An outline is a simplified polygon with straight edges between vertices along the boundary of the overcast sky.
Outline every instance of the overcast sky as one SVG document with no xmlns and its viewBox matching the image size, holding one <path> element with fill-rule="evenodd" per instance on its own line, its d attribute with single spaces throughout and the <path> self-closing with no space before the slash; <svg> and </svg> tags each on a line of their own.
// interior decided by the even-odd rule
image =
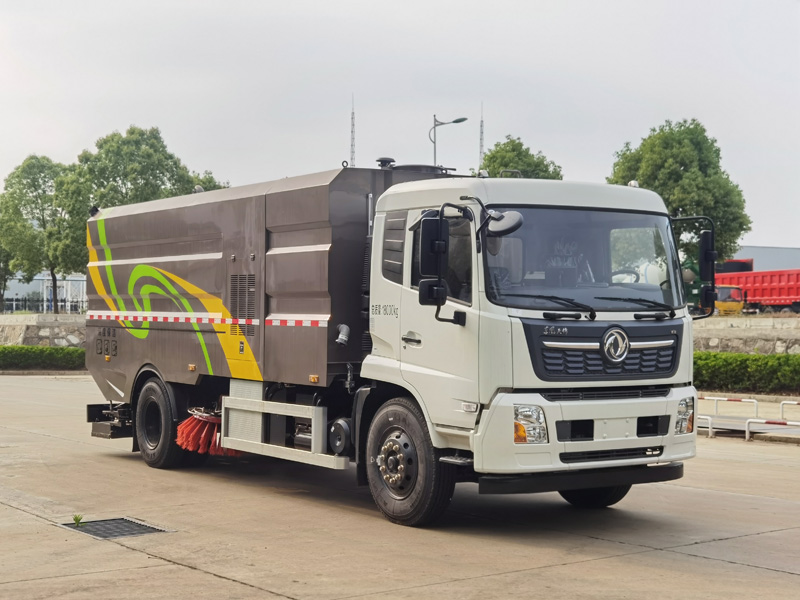
<svg viewBox="0 0 800 600">
<path fill-rule="evenodd" d="M 350 114 L 353 95 L 356 115 L 356 166 L 371 167 L 378 156 L 392 156 L 399 163 L 433 163 L 433 147 L 427 136 L 435 113 L 441 121 L 467 116 L 468 122 L 438 128 L 438 162 L 464 173 L 478 164 L 481 106 L 483 102 L 486 150 L 509 133 L 562 166 L 566 180 L 601 181 L 611 173 L 615 153 L 628 140 L 635 145 L 664 120 L 699 119 L 721 148 L 723 167 L 744 192 L 754 229 L 742 239 L 742 244 L 800 247 L 800 0 L 461 1 L 232 1 L 41 2 L 16 0 L 0 3 L 0 178 L 34 152 L 68 164 L 100 137 L 129 126 L 159 127 L 168 146 L 193 171 L 211 170 L 217 178 L 238 185 L 335 168 L 350 157 Z"/>
</svg>

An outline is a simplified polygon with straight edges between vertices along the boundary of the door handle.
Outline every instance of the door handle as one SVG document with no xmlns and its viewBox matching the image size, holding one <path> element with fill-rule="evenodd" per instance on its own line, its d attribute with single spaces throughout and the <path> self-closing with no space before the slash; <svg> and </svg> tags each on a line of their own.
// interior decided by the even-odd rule
<svg viewBox="0 0 800 600">
<path fill-rule="evenodd" d="M 401 340 L 405 343 L 412 345 L 421 345 L 422 341 L 422 340 L 416 337 L 414 337 L 408 334 L 401 336 Z"/>
</svg>

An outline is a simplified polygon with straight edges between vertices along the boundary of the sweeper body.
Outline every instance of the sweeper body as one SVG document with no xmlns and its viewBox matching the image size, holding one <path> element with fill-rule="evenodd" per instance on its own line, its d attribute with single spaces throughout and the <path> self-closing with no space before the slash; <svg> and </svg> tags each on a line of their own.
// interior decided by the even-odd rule
<svg viewBox="0 0 800 600">
<path fill-rule="evenodd" d="M 88 222 L 87 366 L 108 403 L 88 406 L 93 436 L 112 438 L 129 436 L 148 465 L 164 469 L 199 462 L 206 456 L 252 453 L 334 469 L 354 468 L 359 483 L 368 485 L 380 510 L 393 522 L 415 526 L 431 522 L 447 508 L 457 482 L 478 482 L 480 493 L 558 492 L 573 505 L 595 507 L 614 505 L 633 484 L 678 479 L 695 449 L 691 319 L 687 311 L 670 219 L 658 195 L 635 188 L 534 180 L 455 177 L 436 167 L 394 167 L 386 160 L 380 169 L 346 169 L 98 211 Z M 705 237 L 704 257 L 713 254 Z"/>
</svg>

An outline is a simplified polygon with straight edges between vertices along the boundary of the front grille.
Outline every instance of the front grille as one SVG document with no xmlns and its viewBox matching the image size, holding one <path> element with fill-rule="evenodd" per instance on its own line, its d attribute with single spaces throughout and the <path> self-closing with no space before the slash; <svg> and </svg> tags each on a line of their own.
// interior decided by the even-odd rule
<svg viewBox="0 0 800 600">
<path fill-rule="evenodd" d="M 596 461 L 621 460 L 636 458 L 649 458 L 661 456 L 663 452 L 663 446 L 655 447 L 620 449 L 594 451 L 574 452 L 560 453 L 560 460 L 564 463 L 591 462 Z"/>
<path fill-rule="evenodd" d="M 605 376 L 668 373 L 673 370 L 676 353 L 675 346 L 665 348 L 657 348 L 638 350 L 632 350 L 621 364 L 613 365 L 605 362 L 599 350 L 590 351 L 543 348 L 541 352 L 543 367 L 548 376 Z"/>
<path fill-rule="evenodd" d="M 658 398 L 665 398 L 668 394 L 670 388 L 666 387 L 631 387 L 627 388 L 582 389 L 575 389 L 552 391 L 538 391 L 547 400 L 552 402 L 571 401 L 579 401 L 633 399 Z"/>
</svg>

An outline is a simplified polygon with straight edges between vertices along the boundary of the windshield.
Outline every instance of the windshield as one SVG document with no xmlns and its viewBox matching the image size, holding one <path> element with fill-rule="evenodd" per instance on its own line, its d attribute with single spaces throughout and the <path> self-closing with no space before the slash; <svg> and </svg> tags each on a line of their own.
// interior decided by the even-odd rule
<svg viewBox="0 0 800 600">
<path fill-rule="evenodd" d="M 718 301 L 723 302 L 735 302 L 742 301 L 743 297 L 741 288 L 735 287 L 731 287 L 717 286 L 718 296 Z"/>
<path fill-rule="evenodd" d="M 666 215 L 581 209 L 515 207 L 524 217 L 522 228 L 503 238 L 485 237 L 484 262 L 487 294 L 490 301 L 503 306 L 552 310 L 571 310 L 562 302 L 554 301 L 554 297 L 587 305 L 596 310 L 647 312 L 681 306 L 684 302 L 674 241 L 669 219 Z"/>
</svg>

